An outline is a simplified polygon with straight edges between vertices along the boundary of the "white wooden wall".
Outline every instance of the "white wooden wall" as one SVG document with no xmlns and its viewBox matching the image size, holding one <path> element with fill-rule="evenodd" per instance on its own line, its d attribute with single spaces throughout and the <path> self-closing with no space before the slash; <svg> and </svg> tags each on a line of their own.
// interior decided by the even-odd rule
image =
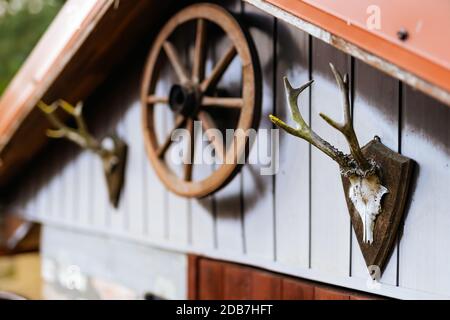
<svg viewBox="0 0 450 320">
<path fill-rule="evenodd" d="M 299 85 L 314 77 L 316 81 L 311 91 L 303 94 L 300 100 L 305 118 L 310 120 L 313 129 L 339 147 L 346 149 L 344 139 L 318 117 L 320 111 L 339 119 L 341 107 L 338 92 L 328 66 L 332 61 L 340 70 L 350 72 L 354 95 L 354 123 L 361 142 L 366 143 L 377 134 L 387 146 L 414 159 L 418 165 L 414 179 L 412 198 L 402 234 L 378 287 L 368 287 L 365 265 L 350 223 L 337 165 L 304 142 L 282 133 L 280 137 L 280 172 L 275 176 L 260 177 L 258 165 L 246 165 L 241 172 L 227 187 L 210 197 L 200 200 L 188 200 L 169 193 L 158 180 L 144 152 L 138 96 L 143 59 L 130 59 L 127 66 L 118 72 L 88 104 L 97 106 L 119 105 L 121 116 L 116 130 L 128 141 L 130 149 L 124 193 L 117 211 L 110 207 L 99 161 L 88 152 L 79 153 L 76 147 L 62 153 L 61 141 L 45 154 L 21 185 L 13 203 L 31 218 L 48 224 L 127 239 L 170 250 L 198 253 L 212 257 L 249 264 L 292 275 L 392 297 L 405 298 L 450 298 L 450 211 L 449 206 L 450 184 L 450 109 L 393 79 L 249 5 L 230 0 L 226 5 L 247 22 L 258 49 L 263 76 L 262 128 L 271 128 L 267 115 L 274 112 L 288 119 L 281 78 L 287 74 L 294 85 Z M 239 68 L 236 63 L 225 75 L 222 84 L 239 89 Z M 219 42 L 209 54 L 209 69 L 226 46 Z M 166 129 L 170 126 L 169 117 L 161 111 L 160 121 Z M 195 172 L 196 177 L 207 174 L 212 168 L 204 167 Z M 104 114 L 96 119 L 96 124 L 108 121 Z M 157 90 L 167 90 L 168 84 L 164 82 Z M 105 128 L 116 126 L 112 120 Z M 58 166 L 63 160 L 66 164 L 63 169 Z"/>
<path fill-rule="evenodd" d="M 46 299 L 110 299 L 113 293 L 112 299 L 143 299 L 146 294 L 150 293 L 164 299 L 187 299 L 187 257 L 182 253 L 163 250 L 143 244 L 92 233 L 85 233 L 56 226 L 46 226 L 42 229 L 41 252 L 42 263 L 41 270 L 44 282 L 43 295 Z"/>
</svg>

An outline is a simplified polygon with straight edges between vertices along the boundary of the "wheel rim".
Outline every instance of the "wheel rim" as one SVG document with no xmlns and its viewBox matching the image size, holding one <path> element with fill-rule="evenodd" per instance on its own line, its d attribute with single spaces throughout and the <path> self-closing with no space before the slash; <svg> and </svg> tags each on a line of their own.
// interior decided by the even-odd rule
<svg viewBox="0 0 450 320">
<path fill-rule="evenodd" d="M 158 176 L 168 189 L 179 195 L 187 197 L 204 197 L 218 190 L 229 182 L 239 170 L 241 166 L 237 159 L 247 152 L 248 139 L 234 141 L 227 147 L 221 146 L 216 139 L 210 139 L 223 163 L 209 176 L 201 180 L 193 181 L 192 176 L 195 164 L 185 164 L 182 176 L 177 176 L 166 162 L 164 156 L 171 144 L 170 132 L 162 144 L 158 142 L 155 124 L 155 103 L 165 103 L 177 117 L 172 131 L 179 128 L 187 128 L 192 136 L 195 119 L 201 120 L 204 131 L 216 127 L 215 120 L 208 112 L 208 108 L 230 108 L 241 110 L 235 129 L 247 130 L 255 127 L 259 119 L 260 99 L 259 66 L 253 43 L 239 23 L 230 13 L 217 5 L 209 4 L 195 4 L 184 9 L 171 18 L 159 33 L 150 51 L 142 82 L 141 97 L 144 138 L 147 154 Z M 185 69 L 174 46 L 168 39 L 175 30 L 193 20 L 196 24 L 196 33 L 194 43 L 194 58 L 189 70 Z M 215 88 L 235 57 L 239 57 L 242 65 L 242 86 L 240 98 L 232 98 L 209 96 L 211 89 Z M 206 52 L 208 43 L 206 36 L 209 24 L 217 25 L 230 40 L 231 44 L 212 69 L 211 73 L 205 75 Z M 158 80 L 158 61 L 164 54 L 178 78 L 166 96 L 157 96 L 155 91 Z M 192 156 L 194 153 L 195 143 L 194 138 L 190 141 Z"/>
</svg>

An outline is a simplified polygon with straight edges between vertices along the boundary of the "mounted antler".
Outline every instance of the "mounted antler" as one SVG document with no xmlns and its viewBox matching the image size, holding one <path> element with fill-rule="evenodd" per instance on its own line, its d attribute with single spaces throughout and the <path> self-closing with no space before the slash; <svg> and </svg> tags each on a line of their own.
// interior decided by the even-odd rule
<svg viewBox="0 0 450 320">
<path fill-rule="evenodd" d="M 272 115 L 268 116 L 274 124 L 283 129 L 292 135 L 296 136 L 305 140 L 323 152 L 335 161 L 342 167 L 346 167 L 348 161 L 345 155 L 318 135 L 307 125 L 300 112 L 297 104 L 298 96 L 307 88 L 311 86 L 314 81 L 313 79 L 299 88 L 293 88 L 286 77 L 283 77 L 288 101 L 290 107 L 293 120 L 298 124 L 298 128 L 293 128 L 278 118 Z"/>
<path fill-rule="evenodd" d="M 339 88 L 342 95 L 342 99 L 344 119 L 344 123 L 342 124 L 337 123 L 324 114 L 320 112 L 320 116 L 328 123 L 344 135 L 349 145 L 351 154 L 361 170 L 365 171 L 370 169 L 370 165 L 363 155 L 357 138 L 353 126 L 352 119 L 350 113 L 351 106 L 350 105 L 348 73 L 344 77 L 337 71 L 332 63 L 330 63 L 330 67 L 334 75 Z"/>
<path fill-rule="evenodd" d="M 349 179 L 351 185 L 348 195 L 359 214 L 363 223 L 363 242 L 371 244 L 373 241 L 373 230 L 376 217 L 381 212 L 381 199 L 388 191 L 385 187 L 381 185 L 379 174 L 379 169 L 375 161 L 368 159 L 364 156 L 355 133 L 350 112 L 351 108 L 349 94 L 349 86 L 348 75 L 342 76 L 330 62 L 330 66 L 342 95 L 344 119 L 343 123 L 337 123 L 326 115 L 322 113 L 319 114 L 325 121 L 344 135 L 348 143 L 350 150 L 350 155 L 346 155 L 316 134 L 306 123 L 301 115 L 298 105 L 298 97 L 302 91 L 311 86 L 314 81 L 310 81 L 299 88 L 293 88 L 285 76 L 284 80 L 288 103 L 290 107 L 293 120 L 297 123 L 297 128 L 291 127 L 278 118 L 272 115 L 269 116 L 270 120 L 276 125 L 291 134 L 305 140 L 323 152 L 339 164 L 343 176 Z"/>
<path fill-rule="evenodd" d="M 41 101 L 38 103 L 38 107 L 42 110 L 52 125 L 58 129 L 47 129 L 47 136 L 54 138 L 65 138 L 75 143 L 81 147 L 89 150 L 98 155 L 102 160 L 104 170 L 108 186 L 110 201 L 114 206 L 117 206 L 121 188 L 123 182 L 126 157 L 126 144 L 118 137 L 114 134 L 105 137 L 102 141 L 98 141 L 94 136 L 89 133 L 85 122 L 82 116 L 83 105 L 80 101 L 75 107 L 63 100 L 58 100 L 50 105 L 48 105 Z M 59 108 L 63 109 L 67 114 L 72 115 L 75 120 L 77 126 L 76 130 L 66 125 L 59 119 L 55 113 Z M 110 139 L 112 146 L 107 146 L 106 143 Z"/>
<path fill-rule="evenodd" d="M 333 64 L 329 64 L 340 89 L 342 95 L 343 103 L 344 123 L 342 124 L 336 122 L 321 112 L 320 116 L 328 123 L 343 134 L 349 144 L 351 155 L 347 155 L 342 152 L 323 139 L 308 126 L 301 115 L 298 105 L 298 96 L 307 88 L 311 86 L 314 81 L 313 79 L 299 88 L 293 88 L 285 76 L 284 81 L 288 103 L 290 107 L 292 116 L 298 127 L 294 129 L 278 118 L 272 115 L 269 116 L 270 120 L 276 125 L 291 134 L 307 141 L 323 152 L 339 164 L 343 174 L 349 176 L 354 174 L 362 176 L 366 176 L 374 172 L 375 168 L 374 163 L 366 159 L 362 153 L 358 140 L 354 131 L 350 111 L 349 86 L 348 79 L 348 75 L 342 76 L 335 68 Z"/>
<path fill-rule="evenodd" d="M 83 106 L 82 102 L 80 102 L 74 107 L 64 100 L 58 100 L 50 105 L 48 105 L 41 101 L 38 103 L 38 107 L 43 111 L 52 125 L 59 129 L 47 129 L 47 135 L 52 138 L 66 138 L 77 144 L 81 147 L 91 150 L 102 157 L 107 155 L 112 151 L 103 149 L 100 144 L 88 131 L 84 120 L 82 116 Z M 65 112 L 74 117 L 77 125 L 78 129 L 71 128 L 66 125 L 56 116 L 55 112 L 60 106 Z"/>
</svg>

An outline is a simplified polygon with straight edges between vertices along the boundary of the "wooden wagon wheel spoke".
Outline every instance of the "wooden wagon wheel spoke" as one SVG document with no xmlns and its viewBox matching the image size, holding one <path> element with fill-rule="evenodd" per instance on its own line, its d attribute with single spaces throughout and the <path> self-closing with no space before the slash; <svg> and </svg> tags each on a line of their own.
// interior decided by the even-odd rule
<svg viewBox="0 0 450 320">
<path fill-rule="evenodd" d="M 247 32 L 232 14 L 218 5 L 207 3 L 199 3 L 184 8 L 166 23 L 156 38 L 149 54 L 143 77 L 141 90 L 142 120 L 146 152 L 159 178 L 169 190 L 181 196 L 201 198 L 210 195 L 230 182 L 243 165 L 238 161 L 248 153 L 247 142 L 234 140 L 227 144 L 219 133 L 228 128 L 246 131 L 252 128 L 256 129 L 260 114 L 261 100 L 261 84 L 258 57 L 253 43 Z M 180 173 L 175 167 L 170 158 L 165 156 L 172 144 L 172 132 L 183 127 L 189 131 L 190 138 L 182 142 L 187 144 L 187 152 Z M 204 154 L 203 141 L 194 137 L 194 120 L 199 120 L 210 144 L 215 151 L 215 162 L 212 170 L 205 166 L 197 166 L 195 153 Z M 165 110 L 177 116 L 173 129 L 159 141 L 162 124 L 152 106 L 158 103 L 164 103 L 169 107 Z M 208 75 L 205 71 L 208 59 L 208 51 L 224 44 L 223 53 L 219 54 Z M 239 95 L 235 94 L 231 82 L 243 84 Z M 195 35 L 190 39 L 185 38 L 189 34 L 194 26 Z M 218 97 L 216 86 L 221 82 L 220 92 L 225 92 Z M 167 93 L 157 93 L 157 88 L 167 88 Z M 175 75 L 175 80 L 166 72 L 169 68 Z M 231 81 L 221 81 L 226 72 Z M 217 40 L 209 40 L 212 36 L 217 36 Z M 183 42 L 183 49 L 178 45 Z"/>
<path fill-rule="evenodd" d="M 241 98 L 216 97 L 212 97 L 204 96 L 202 102 L 202 107 L 213 107 L 239 109 L 243 107 L 244 105 L 244 100 Z"/>
<path fill-rule="evenodd" d="M 203 111 L 199 111 L 198 115 L 197 116 L 198 118 L 201 122 L 206 134 L 207 135 L 209 140 L 213 143 L 216 154 L 221 162 L 223 162 L 225 158 L 224 155 L 225 152 L 223 142 L 219 140 L 218 141 L 217 137 L 212 134 L 212 130 L 217 128 L 217 126 L 214 121 L 207 112 Z"/>
<path fill-rule="evenodd" d="M 163 158 L 166 152 L 172 143 L 172 135 L 174 131 L 182 127 L 186 121 L 186 118 L 182 116 L 178 116 L 176 120 L 174 128 L 172 129 L 166 138 L 163 144 L 158 148 L 156 153 L 159 158 Z"/>
<path fill-rule="evenodd" d="M 206 28 L 207 22 L 203 19 L 197 19 L 196 37 L 194 51 L 193 71 L 192 80 L 195 84 L 199 84 L 203 80 L 204 76 L 205 65 L 206 51 Z"/>
<path fill-rule="evenodd" d="M 162 96 L 150 95 L 149 97 L 148 95 L 147 102 L 148 104 L 152 104 L 163 103 L 167 104 L 169 100 L 168 97 L 164 96 Z"/>
<path fill-rule="evenodd" d="M 231 45 L 230 47 L 215 66 L 209 77 L 204 80 L 203 81 L 200 86 L 202 92 L 206 92 L 215 86 L 219 81 L 233 60 L 237 54 L 237 51 L 234 45 Z"/>
<path fill-rule="evenodd" d="M 191 181 L 192 179 L 192 175 L 194 163 L 195 149 L 195 140 L 194 123 L 194 119 L 188 119 L 187 124 L 187 129 L 189 133 L 188 149 L 187 147 L 188 152 L 186 162 L 184 165 L 184 180 L 187 181 Z"/>
<path fill-rule="evenodd" d="M 179 57 L 175 48 L 171 42 L 167 41 L 165 41 L 163 45 L 164 50 L 166 53 L 172 66 L 174 69 L 181 83 L 188 83 L 189 81 L 189 77 L 188 79 L 187 73 Z"/>
</svg>

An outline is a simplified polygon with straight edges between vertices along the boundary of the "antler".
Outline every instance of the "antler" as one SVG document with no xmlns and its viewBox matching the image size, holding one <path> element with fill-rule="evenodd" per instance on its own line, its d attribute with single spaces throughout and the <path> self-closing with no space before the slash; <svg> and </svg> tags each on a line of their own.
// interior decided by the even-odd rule
<svg viewBox="0 0 450 320">
<path fill-rule="evenodd" d="M 291 127 L 278 118 L 272 115 L 269 116 L 270 120 L 276 125 L 291 134 L 305 140 L 323 152 L 339 164 L 343 171 L 357 171 L 363 173 L 372 170 L 372 166 L 363 155 L 353 128 L 350 112 L 349 89 L 347 74 L 344 79 L 330 62 L 330 66 L 340 89 L 343 99 L 344 123 L 340 124 L 336 122 L 324 114 L 320 113 L 320 116 L 328 123 L 344 135 L 350 147 L 351 156 L 345 154 L 323 139 L 308 126 L 301 115 L 298 105 L 298 95 L 313 84 L 313 79 L 299 88 L 293 88 L 285 76 L 284 81 L 289 107 L 290 106 L 292 118 L 297 123 L 297 128 Z M 355 169 L 355 161 L 357 166 Z"/>
<path fill-rule="evenodd" d="M 51 124 L 58 129 L 47 129 L 47 135 L 52 138 L 65 138 L 77 144 L 81 147 L 89 150 L 96 154 L 101 158 L 108 188 L 110 201 L 113 206 L 117 207 L 124 179 L 127 149 L 126 143 L 115 134 L 110 134 L 106 136 L 100 141 L 90 134 L 88 130 L 85 122 L 82 116 L 83 105 L 80 101 L 75 107 L 63 100 L 57 100 L 49 106 L 40 100 L 38 106 L 46 116 Z M 55 113 L 59 107 L 75 119 L 77 128 L 72 128 L 64 124 Z M 110 146 L 106 146 L 106 142 L 110 142 Z"/>
<path fill-rule="evenodd" d="M 290 106 L 292 118 L 297 123 L 297 128 L 291 127 L 281 120 L 273 115 L 269 115 L 270 120 L 276 125 L 291 134 L 305 140 L 323 152 L 335 161 L 342 167 L 347 166 L 348 162 L 344 154 L 319 136 L 308 126 L 300 113 L 297 100 L 299 95 L 306 89 L 311 86 L 314 81 L 313 79 L 299 88 L 293 88 L 286 77 L 283 78 L 289 106 Z"/>
<path fill-rule="evenodd" d="M 48 105 L 41 101 L 38 103 L 38 107 L 42 110 L 49 120 L 57 129 L 47 129 L 47 135 L 52 138 L 67 138 L 80 146 L 80 147 L 89 149 L 101 155 L 105 152 L 101 145 L 88 131 L 84 120 L 82 116 L 83 106 L 82 102 L 79 102 L 75 107 L 63 100 L 58 100 L 50 105 Z M 60 107 L 75 119 L 78 129 L 71 128 L 66 125 L 56 116 L 55 111 Z"/>
<path fill-rule="evenodd" d="M 330 63 L 330 67 L 333 73 L 342 95 L 342 100 L 344 119 L 344 123 L 342 124 L 336 122 L 321 112 L 320 115 L 326 122 L 339 131 L 343 134 L 347 141 L 349 145 L 350 151 L 352 156 L 357 163 L 360 169 L 364 171 L 370 168 L 369 162 L 367 161 L 362 153 L 357 137 L 354 130 L 351 116 L 350 111 L 349 84 L 348 78 L 348 74 L 345 74 L 344 77 L 338 72 L 332 63 Z"/>
<path fill-rule="evenodd" d="M 100 142 L 89 133 L 85 122 L 82 116 L 83 106 L 82 102 L 80 102 L 74 107 L 66 101 L 60 99 L 49 105 L 48 105 L 41 101 L 38 103 L 38 107 L 42 110 L 49 120 L 57 129 L 47 129 L 47 135 L 52 138 L 65 138 L 77 144 L 81 147 L 92 151 L 101 157 L 106 171 L 110 172 L 119 160 L 116 153 L 117 153 L 116 146 L 119 140 L 117 136 L 110 136 L 115 146 L 111 149 L 104 147 L 101 142 Z M 55 112 L 60 106 L 65 112 L 74 117 L 77 125 L 77 130 L 66 125 L 56 116 Z"/>
</svg>

